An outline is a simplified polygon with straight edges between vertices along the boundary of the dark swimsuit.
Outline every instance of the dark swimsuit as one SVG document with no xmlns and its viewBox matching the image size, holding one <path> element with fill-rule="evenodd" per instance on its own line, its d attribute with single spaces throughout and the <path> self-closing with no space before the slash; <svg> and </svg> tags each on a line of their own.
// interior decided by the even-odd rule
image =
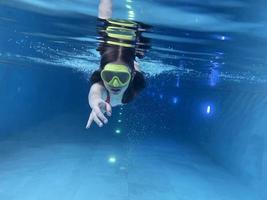
<svg viewBox="0 0 267 200">
<path fill-rule="evenodd" d="M 108 91 L 107 90 L 107 95 L 106 102 L 110 104 L 110 96 Z"/>
</svg>

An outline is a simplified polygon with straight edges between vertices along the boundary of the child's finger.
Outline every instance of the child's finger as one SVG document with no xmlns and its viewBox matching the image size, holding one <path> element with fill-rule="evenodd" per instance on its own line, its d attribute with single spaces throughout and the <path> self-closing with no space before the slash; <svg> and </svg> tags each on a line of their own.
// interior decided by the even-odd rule
<svg viewBox="0 0 267 200">
<path fill-rule="evenodd" d="M 91 125 L 93 121 L 93 117 L 92 113 L 91 113 L 88 120 L 86 127 L 87 129 L 90 128 Z"/>
<path fill-rule="evenodd" d="M 110 104 L 108 103 L 106 103 L 106 107 L 107 115 L 110 116 L 111 116 L 112 110 L 112 108 Z"/>
<path fill-rule="evenodd" d="M 94 111 L 96 115 L 95 119 L 96 118 L 98 118 L 105 123 L 109 122 L 108 121 L 107 119 L 101 111 L 100 108 L 96 107 L 95 106 Z"/>
<path fill-rule="evenodd" d="M 100 127 L 104 126 L 103 125 L 103 124 L 99 118 L 98 119 L 97 115 L 95 115 L 94 118 L 95 123 Z"/>
</svg>

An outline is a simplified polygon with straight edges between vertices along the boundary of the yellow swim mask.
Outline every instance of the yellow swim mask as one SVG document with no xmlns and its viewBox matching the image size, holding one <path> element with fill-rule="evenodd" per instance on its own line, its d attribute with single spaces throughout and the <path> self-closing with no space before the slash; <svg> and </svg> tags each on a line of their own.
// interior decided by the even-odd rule
<svg viewBox="0 0 267 200">
<path fill-rule="evenodd" d="M 110 86 L 114 88 L 120 88 L 125 86 L 129 83 L 131 78 L 131 74 L 127 66 L 119 64 L 107 64 L 101 72 L 101 77 L 104 82 Z"/>
</svg>

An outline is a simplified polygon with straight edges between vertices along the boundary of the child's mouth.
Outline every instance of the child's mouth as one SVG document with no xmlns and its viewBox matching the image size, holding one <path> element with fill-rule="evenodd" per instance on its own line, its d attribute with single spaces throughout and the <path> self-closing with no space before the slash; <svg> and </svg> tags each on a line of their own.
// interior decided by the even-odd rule
<svg viewBox="0 0 267 200">
<path fill-rule="evenodd" d="M 111 91 L 115 92 L 119 92 L 121 90 L 119 89 L 111 88 Z"/>
</svg>

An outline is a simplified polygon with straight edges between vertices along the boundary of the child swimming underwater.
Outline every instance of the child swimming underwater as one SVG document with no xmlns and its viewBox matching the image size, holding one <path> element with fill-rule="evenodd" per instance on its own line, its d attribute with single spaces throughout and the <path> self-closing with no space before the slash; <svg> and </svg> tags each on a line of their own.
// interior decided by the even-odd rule
<svg viewBox="0 0 267 200">
<path fill-rule="evenodd" d="M 92 84 L 88 96 L 89 105 L 92 109 L 87 123 L 86 128 L 90 127 L 93 121 L 100 127 L 101 127 L 109 121 L 104 114 L 111 116 L 112 112 L 112 107 L 125 104 L 131 102 L 138 93 L 145 88 L 145 79 L 135 59 L 137 57 L 142 58 L 144 55 L 144 51 L 141 47 L 145 45 L 142 40 L 141 32 L 145 30 L 139 23 L 127 20 L 117 20 L 111 19 L 112 11 L 112 0 L 100 0 L 98 22 L 100 26 L 99 33 L 101 37 L 99 46 L 97 50 L 100 52 L 101 57 L 100 64 L 100 68 L 93 73 L 90 79 Z"/>
</svg>

